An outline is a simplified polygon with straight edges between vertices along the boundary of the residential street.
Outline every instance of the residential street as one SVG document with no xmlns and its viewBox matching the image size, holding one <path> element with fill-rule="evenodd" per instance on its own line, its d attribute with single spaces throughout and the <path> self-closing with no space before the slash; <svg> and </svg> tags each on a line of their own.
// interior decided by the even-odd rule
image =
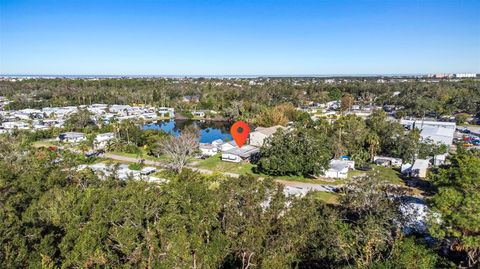
<svg viewBox="0 0 480 269">
<path fill-rule="evenodd" d="M 308 183 L 276 179 L 275 181 L 285 186 L 303 190 L 308 191 L 317 191 L 332 192 L 333 186 L 321 184 Z M 129 162 L 136 163 L 140 162 L 143 158 L 138 158 L 123 156 L 111 153 L 105 153 L 103 157 L 106 158 L 124 162 Z M 166 168 L 165 164 L 161 162 L 157 162 L 150 160 L 144 159 L 144 164 L 159 167 Z M 203 174 L 210 174 L 214 173 L 214 171 L 187 166 L 190 170 L 196 171 Z M 237 178 L 241 175 L 234 173 L 224 173 L 225 175 Z"/>
</svg>

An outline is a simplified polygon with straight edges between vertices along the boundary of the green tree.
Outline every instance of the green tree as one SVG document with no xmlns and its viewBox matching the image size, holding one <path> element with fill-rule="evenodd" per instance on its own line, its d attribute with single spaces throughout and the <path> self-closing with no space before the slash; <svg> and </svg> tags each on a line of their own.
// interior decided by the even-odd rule
<svg viewBox="0 0 480 269">
<path fill-rule="evenodd" d="M 331 158 L 331 151 L 329 147 L 328 139 L 325 134 L 315 130 L 301 129 L 290 131 L 279 131 L 270 138 L 267 139 L 260 151 L 261 156 L 258 165 L 258 169 L 262 172 L 271 175 L 301 175 L 310 177 L 321 174 L 323 170 L 327 167 L 328 162 Z"/>
<path fill-rule="evenodd" d="M 366 141 L 368 134 L 369 134 L 364 120 L 357 116 L 351 114 L 342 117 L 333 123 L 331 134 L 334 140 L 335 152 L 335 156 L 350 155 L 357 154 L 362 152 L 366 152 Z"/>
<path fill-rule="evenodd" d="M 457 124 L 465 124 L 470 115 L 465 113 L 460 113 L 456 115 L 455 114 L 455 119 Z"/>
<path fill-rule="evenodd" d="M 480 158 L 464 151 L 458 154 L 451 157 L 451 166 L 447 168 L 440 168 L 437 174 L 433 175 L 432 179 L 438 190 L 431 200 L 432 210 L 430 217 L 430 232 L 435 236 L 441 238 L 451 238 L 451 249 L 459 251 L 463 251 L 467 254 L 466 265 L 470 267 L 477 266 L 480 262 Z"/>
<path fill-rule="evenodd" d="M 84 131 L 85 128 L 89 126 L 94 126 L 95 124 L 92 118 L 92 114 L 87 110 L 85 109 L 81 109 L 77 111 L 79 112 L 74 113 L 69 116 L 65 122 L 65 128 L 71 131 Z"/>
<path fill-rule="evenodd" d="M 328 94 L 329 97 L 331 101 L 335 101 L 340 100 L 340 99 L 342 96 L 342 91 L 340 89 L 336 88 L 335 88 L 331 90 L 330 90 Z"/>
<path fill-rule="evenodd" d="M 289 120 L 285 114 L 283 110 L 277 107 L 273 107 L 275 108 L 265 108 L 261 113 L 257 115 L 255 119 L 255 123 L 259 126 L 265 127 L 269 127 L 277 125 L 281 125 L 285 126 L 288 122 Z"/>
<path fill-rule="evenodd" d="M 438 255 L 429 249 L 420 242 L 414 238 L 410 237 L 406 237 L 399 240 L 395 243 L 391 252 L 390 257 L 384 261 L 378 262 L 369 267 L 378 269 L 382 268 L 387 269 L 387 268 L 408 269 L 432 269 L 437 268 L 439 258 Z"/>
<path fill-rule="evenodd" d="M 403 221 L 403 218 L 398 209 L 399 200 L 389 198 L 390 187 L 384 183 L 382 179 L 377 176 L 373 176 L 356 179 L 348 183 L 341 200 L 343 208 L 341 213 L 344 219 L 349 219 L 340 228 L 337 234 L 337 241 L 336 245 L 347 260 L 352 259 L 359 268 L 370 266 L 375 262 L 381 260 L 383 254 L 389 252 L 398 239 L 397 230 Z M 396 219 L 397 223 L 391 221 Z"/>
<path fill-rule="evenodd" d="M 345 94 L 341 99 L 341 111 L 346 111 L 350 109 L 352 107 L 354 100 L 353 96 L 350 94 Z"/>
</svg>

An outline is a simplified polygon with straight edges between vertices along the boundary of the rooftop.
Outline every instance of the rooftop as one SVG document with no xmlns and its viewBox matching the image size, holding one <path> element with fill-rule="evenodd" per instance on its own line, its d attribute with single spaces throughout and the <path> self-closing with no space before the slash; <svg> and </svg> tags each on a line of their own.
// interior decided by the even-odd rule
<svg viewBox="0 0 480 269">
<path fill-rule="evenodd" d="M 245 145 L 240 148 L 234 148 L 225 152 L 225 153 L 232 154 L 239 156 L 243 158 L 247 158 L 256 153 L 260 150 L 256 147 L 249 145 Z"/>
<path fill-rule="evenodd" d="M 273 135 L 278 129 L 282 129 L 283 130 L 287 129 L 286 127 L 278 125 L 274 125 L 276 126 L 268 127 L 259 127 L 255 128 L 255 131 L 266 135 L 269 136 Z"/>
</svg>

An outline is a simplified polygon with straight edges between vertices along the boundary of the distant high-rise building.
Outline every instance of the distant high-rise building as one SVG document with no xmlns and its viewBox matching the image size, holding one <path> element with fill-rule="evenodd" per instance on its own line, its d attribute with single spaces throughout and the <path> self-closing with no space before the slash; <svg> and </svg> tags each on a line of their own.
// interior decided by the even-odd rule
<svg viewBox="0 0 480 269">
<path fill-rule="evenodd" d="M 455 74 L 455 78 L 476 78 L 477 76 L 477 74 L 473 73 L 457 73 L 459 74 Z"/>
</svg>

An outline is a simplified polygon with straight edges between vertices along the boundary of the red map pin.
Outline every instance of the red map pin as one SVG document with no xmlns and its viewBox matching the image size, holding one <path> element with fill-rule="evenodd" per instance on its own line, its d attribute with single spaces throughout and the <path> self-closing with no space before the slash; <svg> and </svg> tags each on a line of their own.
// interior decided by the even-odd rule
<svg viewBox="0 0 480 269">
<path fill-rule="evenodd" d="M 239 147 L 242 147 L 245 143 L 247 139 L 250 132 L 250 128 L 249 128 L 248 124 L 242 121 L 236 121 L 232 126 L 230 130 L 232 137 L 233 135 L 234 140 Z"/>
</svg>

